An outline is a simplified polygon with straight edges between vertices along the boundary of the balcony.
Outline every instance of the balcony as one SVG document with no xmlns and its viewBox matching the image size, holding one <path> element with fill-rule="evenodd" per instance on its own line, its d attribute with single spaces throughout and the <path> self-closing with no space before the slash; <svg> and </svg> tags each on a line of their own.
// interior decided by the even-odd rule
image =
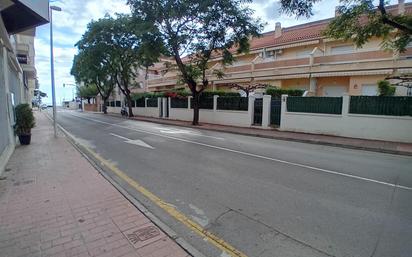
<svg viewBox="0 0 412 257">
<path fill-rule="evenodd" d="M 49 21 L 49 0 L 15 0 L 10 4 L 3 8 L 5 9 L 0 9 L 0 12 L 5 26 L 9 34 L 15 34 L 32 28 L 46 23 Z"/>
<path fill-rule="evenodd" d="M 221 80 L 209 71 L 208 75 L 208 80 L 223 83 L 249 81 L 253 78 L 258 79 L 277 79 L 308 78 L 310 75 L 319 77 L 326 76 L 326 74 L 385 74 L 394 69 L 392 68 L 408 69 L 412 68 L 411 58 L 412 56 L 412 48 L 409 48 L 406 52 L 401 54 L 395 62 L 392 53 L 380 50 L 359 52 L 345 54 L 318 56 L 314 57 L 313 64 L 310 65 L 310 57 L 302 58 L 264 61 L 255 63 L 253 68 L 252 63 L 226 67 L 224 70 L 225 75 Z M 148 82 L 150 88 L 174 85 L 177 83 L 177 76 L 171 77 L 163 77 L 150 79 Z"/>
</svg>

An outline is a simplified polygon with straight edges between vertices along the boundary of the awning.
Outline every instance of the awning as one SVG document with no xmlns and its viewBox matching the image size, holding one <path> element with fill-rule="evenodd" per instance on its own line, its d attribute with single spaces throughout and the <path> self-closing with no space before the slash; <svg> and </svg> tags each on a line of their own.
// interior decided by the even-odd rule
<svg viewBox="0 0 412 257">
<path fill-rule="evenodd" d="M 357 71 L 346 71 L 332 72 L 316 73 L 312 73 L 311 76 L 314 77 L 333 77 L 352 76 L 379 75 L 383 75 L 392 74 L 393 70 L 391 69 L 386 69 L 382 70 L 367 70 L 361 71 L 363 70 Z"/>
<path fill-rule="evenodd" d="M 14 0 L 12 4 L 7 5 L 2 9 L 0 11 L 4 24 L 9 34 L 13 34 L 21 32 L 43 24 L 48 23 L 49 19 L 49 0 Z"/>
</svg>

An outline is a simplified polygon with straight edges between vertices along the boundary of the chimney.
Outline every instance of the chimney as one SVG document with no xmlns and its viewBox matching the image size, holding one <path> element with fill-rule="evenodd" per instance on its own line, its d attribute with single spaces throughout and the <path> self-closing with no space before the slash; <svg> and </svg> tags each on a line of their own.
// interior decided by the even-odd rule
<svg viewBox="0 0 412 257">
<path fill-rule="evenodd" d="M 398 14 L 404 14 L 405 12 L 405 1 L 403 0 L 398 0 Z"/>
<path fill-rule="evenodd" d="M 282 33 L 281 23 L 280 22 L 276 22 L 275 27 L 275 38 L 280 37 Z"/>
<path fill-rule="evenodd" d="M 341 6 L 336 6 L 335 9 L 335 17 L 337 17 L 341 15 L 341 11 L 340 10 Z"/>
</svg>

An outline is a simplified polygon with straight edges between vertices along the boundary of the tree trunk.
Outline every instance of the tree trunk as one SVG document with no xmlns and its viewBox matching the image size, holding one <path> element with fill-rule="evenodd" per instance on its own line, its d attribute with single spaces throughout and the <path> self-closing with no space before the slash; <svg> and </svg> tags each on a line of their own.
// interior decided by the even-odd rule
<svg viewBox="0 0 412 257">
<path fill-rule="evenodd" d="M 194 91 L 193 93 L 192 91 L 192 96 L 193 96 L 192 100 L 193 112 L 193 118 L 192 125 L 198 125 L 199 123 L 199 96 L 200 96 L 198 92 Z"/>
<path fill-rule="evenodd" d="M 134 117 L 134 115 L 132 109 L 132 102 L 130 94 L 129 93 L 126 97 L 128 107 L 129 111 L 128 115 L 130 116 L 128 117 Z"/>
<path fill-rule="evenodd" d="M 106 114 L 107 114 L 107 98 L 103 99 L 103 113 Z"/>
<path fill-rule="evenodd" d="M 90 99 L 92 98 L 88 97 L 87 100 L 88 104 L 90 104 Z"/>
</svg>

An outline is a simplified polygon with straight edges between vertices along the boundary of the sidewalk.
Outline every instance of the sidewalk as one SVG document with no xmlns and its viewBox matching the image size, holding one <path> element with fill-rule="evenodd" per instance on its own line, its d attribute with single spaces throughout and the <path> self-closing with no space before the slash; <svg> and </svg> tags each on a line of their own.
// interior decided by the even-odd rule
<svg viewBox="0 0 412 257">
<path fill-rule="evenodd" d="M 8 178 L 0 181 L 0 257 L 38 256 L 79 256 L 118 257 L 122 256 L 159 257 L 185 257 L 190 256 L 149 220 L 93 168 L 91 164 L 62 136 L 55 139 L 50 121 L 43 114 L 36 112 L 36 119 L 37 126 L 32 131 L 33 135 L 31 145 L 17 147 L 7 166 L 7 170 L 2 174 Z"/>
<path fill-rule="evenodd" d="M 172 125 L 196 128 L 201 129 L 239 134 L 253 136 L 275 139 L 301 142 L 308 143 L 325 145 L 364 150 L 396 154 L 408 155 L 412 155 L 412 143 L 403 143 L 374 140 L 359 139 L 334 136 L 291 132 L 279 131 L 275 129 L 248 128 L 202 123 L 198 126 L 191 125 L 192 122 L 165 119 L 137 116 L 131 119 L 137 120 Z M 109 115 L 120 116 L 116 114 L 111 114 Z"/>
</svg>

